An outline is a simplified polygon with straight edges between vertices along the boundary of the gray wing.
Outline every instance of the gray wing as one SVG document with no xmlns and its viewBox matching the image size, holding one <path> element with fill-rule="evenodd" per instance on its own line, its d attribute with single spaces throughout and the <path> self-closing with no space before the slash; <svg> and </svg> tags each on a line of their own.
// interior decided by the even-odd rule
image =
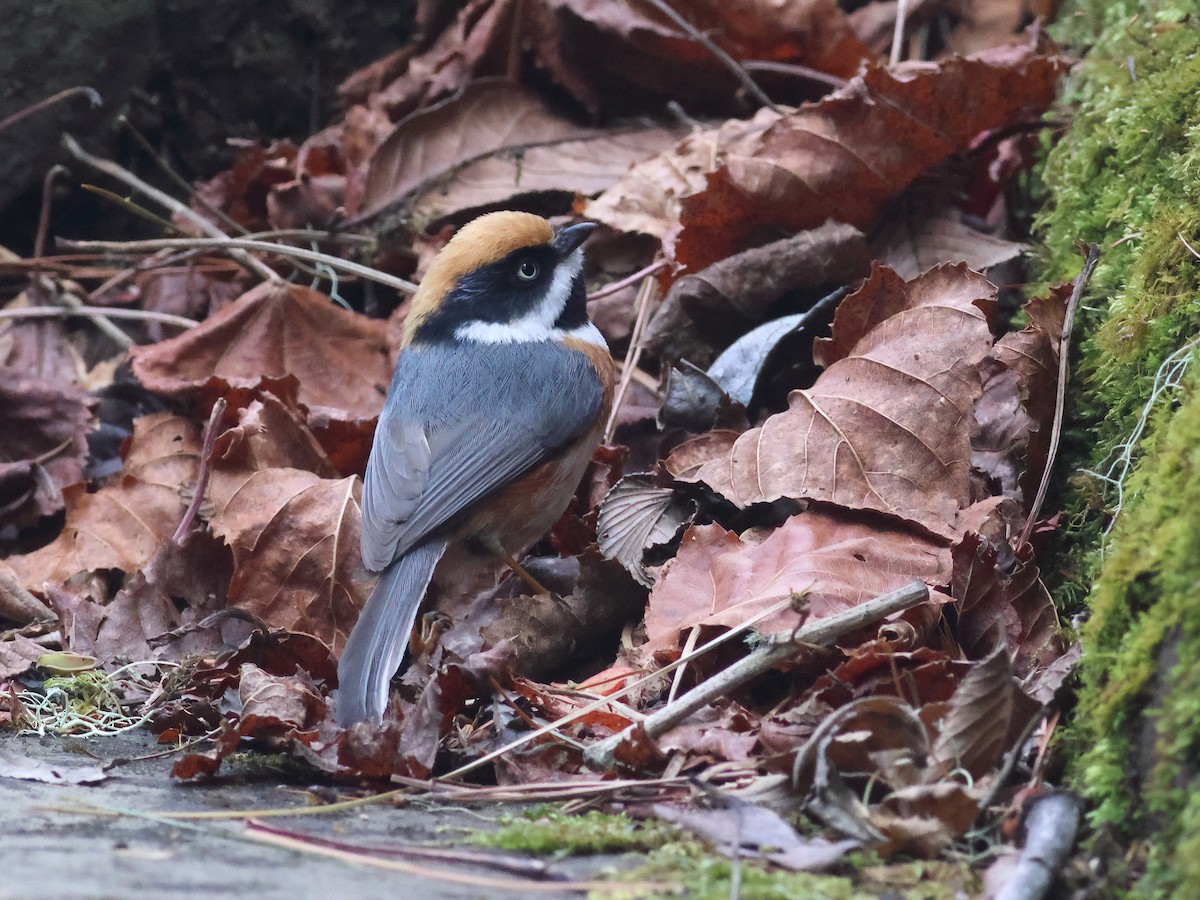
<svg viewBox="0 0 1200 900">
<path fill-rule="evenodd" d="M 362 559 L 368 568 L 378 571 L 482 498 L 549 458 L 595 424 L 604 390 L 594 369 L 583 356 L 556 343 L 520 344 L 474 345 L 469 352 L 452 346 L 411 348 L 402 353 L 377 430 L 363 483 Z"/>
</svg>

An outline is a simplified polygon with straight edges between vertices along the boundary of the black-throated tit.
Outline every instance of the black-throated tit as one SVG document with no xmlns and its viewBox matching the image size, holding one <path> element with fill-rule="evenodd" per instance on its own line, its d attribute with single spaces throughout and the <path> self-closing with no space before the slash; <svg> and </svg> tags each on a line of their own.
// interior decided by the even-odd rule
<svg viewBox="0 0 1200 900">
<path fill-rule="evenodd" d="M 561 513 L 574 492 L 597 445 L 612 402 L 615 368 L 605 340 L 587 316 L 581 244 L 596 226 L 586 222 L 554 231 L 545 219 L 528 213 L 500 212 L 483 215 L 460 229 L 434 260 L 415 295 L 405 325 L 403 347 L 378 425 L 363 484 L 361 549 L 365 566 L 382 574 L 341 654 L 336 715 L 343 727 L 362 720 L 380 722 L 388 702 L 390 681 L 401 663 L 419 607 L 432 582 L 479 557 L 511 556 L 541 537 Z"/>
</svg>

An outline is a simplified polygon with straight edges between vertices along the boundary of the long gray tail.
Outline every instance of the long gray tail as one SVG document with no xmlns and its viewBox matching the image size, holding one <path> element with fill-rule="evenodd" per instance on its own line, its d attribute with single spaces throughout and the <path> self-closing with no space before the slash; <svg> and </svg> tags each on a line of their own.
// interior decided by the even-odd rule
<svg viewBox="0 0 1200 900">
<path fill-rule="evenodd" d="M 339 687 L 336 704 L 336 718 L 341 726 L 348 727 L 361 720 L 381 722 L 389 697 L 391 679 L 402 661 L 415 618 L 437 565 L 447 548 L 447 541 L 434 539 L 421 544 L 396 560 L 384 571 L 358 619 L 341 654 L 338 667 Z"/>
</svg>

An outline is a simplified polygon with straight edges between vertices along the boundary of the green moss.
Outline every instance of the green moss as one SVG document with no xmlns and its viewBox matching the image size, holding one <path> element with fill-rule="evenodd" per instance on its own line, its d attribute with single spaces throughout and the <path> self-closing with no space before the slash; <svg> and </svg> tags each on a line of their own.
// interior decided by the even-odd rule
<svg viewBox="0 0 1200 900">
<path fill-rule="evenodd" d="M 1200 122 L 1194 118 L 1200 89 L 1200 3 L 1103 3 L 1092 0 L 1065 10 L 1063 32 L 1076 39 L 1099 38 L 1063 96 L 1074 111 L 1072 129 L 1049 152 L 1043 172 L 1052 198 L 1036 222 L 1047 246 L 1040 262 L 1043 282 L 1067 281 L 1080 270 L 1077 242 L 1097 243 L 1104 252 L 1080 311 L 1071 401 L 1073 413 L 1064 436 L 1062 472 L 1079 468 L 1106 472 L 1116 448 L 1133 431 L 1161 361 L 1200 323 L 1200 306 L 1195 289 L 1200 263 L 1179 238 L 1180 232 L 1194 245 L 1200 222 Z M 1096 548 L 1104 522 L 1104 496 L 1096 480 L 1076 478 L 1064 489 L 1067 520 L 1066 539 L 1046 573 L 1065 611 L 1077 612 L 1097 571 Z"/>
<path fill-rule="evenodd" d="M 1134 831 L 1150 823 L 1158 828 L 1180 816 L 1189 800 L 1178 788 L 1190 783 L 1200 747 L 1200 555 L 1200 531 L 1194 524 L 1200 501 L 1200 382 L 1190 375 L 1183 404 L 1143 449 L 1146 458 L 1131 480 L 1130 491 L 1137 499 L 1127 506 L 1113 535 L 1112 546 L 1092 596 L 1093 614 L 1083 633 L 1088 654 L 1080 722 L 1094 742 L 1080 763 L 1083 782 L 1098 804 L 1093 821 Z M 1151 728 L 1143 728 L 1140 718 L 1146 709 L 1152 709 Z"/>
<path fill-rule="evenodd" d="M 1164 360 L 1196 338 L 1200 325 L 1200 262 L 1179 237 L 1200 248 L 1200 2 L 1078 0 L 1064 10 L 1058 37 L 1091 48 L 1065 92 L 1065 102 L 1075 110 L 1072 128 L 1048 153 L 1043 171 L 1050 200 L 1038 223 L 1046 243 L 1040 271 L 1046 283 L 1071 278 L 1079 268 L 1077 241 L 1098 243 L 1104 253 L 1078 319 L 1078 362 L 1073 366 L 1072 410 L 1058 467 L 1074 474 L 1062 487 L 1067 520 L 1049 576 L 1061 607 L 1074 613 L 1086 597 L 1091 616 L 1084 629 L 1084 684 L 1075 726 L 1063 745 L 1076 752 L 1075 779 L 1093 803 L 1092 821 L 1146 847 L 1146 872 L 1135 892 L 1147 896 L 1187 896 L 1186 886 L 1200 881 L 1200 802 L 1191 797 L 1200 755 L 1200 461 L 1200 365 L 1182 377 L 1176 389 L 1159 392 L 1132 453 L 1133 467 L 1122 485 L 1120 513 L 1110 537 L 1102 534 L 1119 500 L 1113 484 L 1091 473 L 1117 475 L 1111 464 L 1143 418 Z"/>
<path fill-rule="evenodd" d="M 833 900 L 890 897 L 906 900 L 952 900 L 957 897 L 978 895 L 980 887 L 978 879 L 968 864 L 922 861 L 890 865 L 858 865 L 859 860 L 848 858 L 842 868 L 855 872 L 855 877 L 778 871 L 751 860 L 745 860 L 739 865 L 709 852 L 697 843 L 685 841 L 665 845 L 649 854 L 644 865 L 621 875 L 624 881 L 678 884 L 681 895 L 693 900 L 722 900 L 734 896 L 755 900 Z M 862 854 L 866 863 L 878 861 L 868 854 Z"/>
<path fill-rule="evenodd" d="M 646 882 L 680 885 L 678 895 L 694 900 L 726 900 L 733 895 L 749 900 L 847 900 L 858 897 L 876 897 L 875 893 L 857 893 L 850 879 L 836 876 L 772 871 L 752 861 L 743 861 L 738 865 L 725 858 L 714 855 L 693 841 L 668 843 L 649 853 L 643 866 L 620 874 L 621 881 Z M 628 894 L 605 894 L 614 897 L 646 897 L 645 893 L 632 891 Z M 736 877 L 738 887 L 736 894 L 732 888 Z"/>
<path fill-rule="evenodd" d="M 649 850 L 659 847 L 676 837 L 675 829 L 658 822 L 637 823 L 625 814 L 609 814 L 593 811 L 580 814 L 564 812 L 553 806 L 540 806 L 515 816 L 504 816 L 499 820 L 500 826 L 497 831 L 473 834 L 467 839 L 470 843 L 518 852 L 526 852 L 541 855 L 580 855 Z"/>
<path fill-rule="evenodd" d="M 557 856 L 631 852 L 644 853 L 643 862 L 612 877 L 631 886 L 627 893 L 604 891 L 604 897 L 686 896 L 692 900 L 734 897 L 733 886 L 738 885 L 737 895 L 750 900 L 780 898 L 832 900 L 888 896 L 913 900 L 944 900 L 978 893 L 978 880 L 968 864 L 920 861 L 883 866 L 873 853 L 852 854 L 842 861 L 843 876 L 785 872 L 753 858 L 734 863 L 672 826 L 657 822 L 636 822 L 624 814 L 570 813 L 553 806 L 539 806 L 523 813 L 501 817 L 498 831 L 473 834 L 465 839 L 470 843 L 517 852 Z M 672 886 L 647 893 L 644 884 Z"/>
</svg>

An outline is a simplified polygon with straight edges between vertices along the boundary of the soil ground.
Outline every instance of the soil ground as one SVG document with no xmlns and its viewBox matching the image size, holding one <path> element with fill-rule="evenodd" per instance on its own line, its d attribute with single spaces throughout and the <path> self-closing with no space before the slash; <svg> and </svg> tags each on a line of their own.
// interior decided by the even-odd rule
<svg viewBox="0 0 1200 900">
<path fill-rule="evenodd" d="M 168 775 L 174 757 L 119 762 L 161 750 L 150 734 L 133 733 L 111 738 L 0 736 L 0 754 L 28 756 L 59 767 L 102 765 L 117 760 L 104 781 L 91 785 L 60 785 L 0 777 L 0 898 L 115 898 L 234 897 L 262 900 L 316 898 L 420 898 L 425 899 L 515 896 L 498 884 L 485 888 L 342 862 L 263 844 L 248 838 L 240 821 L 174 822 L 153 816 L 164 811 L 253 809 L 309 805 L 302 782 L 236 772 L 201 783 L 181 784 Z M 464 831 L 491 827 L 499 815 L 515 808 L 413 805 L 364 807 L 321 816 L 274 819 L 270 822 L 291 831 L 331 838 L 350 845 L 393 846 L 434 841 L 451 846 Z M 622 862 L 619 856 L 554 861 L 549 868 L 555 875 L 583 881 Z M 139 813 L 135 815 L 99 816 L 68 811 L 83 804 Z M 547 886 L 535 893 L 538 898 L 579 897 L 576 893 Z M 508 877 L 482 866 L 454 871 L 497 879 Z"/>
</svg>

